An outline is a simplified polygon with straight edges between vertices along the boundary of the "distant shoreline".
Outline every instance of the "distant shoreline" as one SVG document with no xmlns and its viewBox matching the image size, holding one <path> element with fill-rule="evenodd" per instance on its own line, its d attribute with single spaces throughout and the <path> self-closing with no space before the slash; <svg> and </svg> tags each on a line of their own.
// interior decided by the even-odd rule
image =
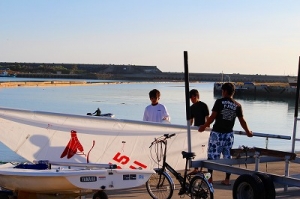
<svg viewBox="0 0 300 199">
<path fill-rule="evenodd" d="M 84 86 L 99 85 L 118 84 L 122 84 L 141 83 L 150 83 L 149 81 L 145 82 L 133 81 L 113 81 L 101 82 L 81 81 L 80 80 L 76 81 L 72 80 L 73 81 L 18 81 L 12 82 L 14 81 L 4 82 L 0 82 L 0 88 L 6 88 L 25 87 L 52 87 L 71 86 Z M 169 81 L 164 81 L 166 82 L 162 82 L 160 83 L 165 83 Z"/>
<path fill-rule="evenodd" d="M 137 81 L 117 81 L 97 82 L 85 81 L 77 80 L 79 81 L 74 80 L 70 81 L 66 80 L 67 81 L 16 81 L 0 82 L 0 88 L 5 88 L 24 87 L 47 87 L 66 86 L 82 86 L 97 85 L 116 84 L 122 84 L 127 83 L 125 84 L 134 83 L 149 83 L 149 81 L 141 81 L 143 82 Z M 285 83 L 279 83 L 281 82 L 276 83 L 272 82 L 273 83 L 268 83 L 272 86 L 286 86 L 289 84 Z M 169 82 L 174 82 L 174 81 L 153 81 L 155 82 L 162 82 L 160 83 Z M 198 81 L 190 81 L 190 83 L 193 83 Z M 181 81 L 175 81 L 177 82 L 183 82 Z"/>
<path fill-rule="evenodd" d="M 83 86 L 101 84 L 112 84 L 125 83 L 123 82 L 95 82 L 77 81 L 38 81 L 40 82 L 26 81 L 19 82 L 15 81 L 17 82 L 2 82 L 0 83 L 0 87 L 10 88 L 11 87 L 46 87 L 65 86 Z"/>
</svg>

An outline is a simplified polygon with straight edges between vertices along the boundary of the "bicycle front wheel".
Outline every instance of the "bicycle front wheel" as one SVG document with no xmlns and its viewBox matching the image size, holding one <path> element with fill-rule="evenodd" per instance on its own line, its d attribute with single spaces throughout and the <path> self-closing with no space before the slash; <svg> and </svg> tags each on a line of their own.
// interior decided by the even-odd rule
<svg viewBox="0 0 300 199">
<path fill-rule="evenodd" d="M 213 199 L 213 192 L 211 192 L 210 186 L 207 181 L 202 178 L 204 177 L 198 176 L 194 176 L 191 181 L 190 186 L 190 191 L 191 199 Z"/>
<path fill-rule="evenodd" d="M 146 183 L 146 187 L 149 194 L 153 199 L 169 199 L 172 197 L 174 189 L 174 183 L 173 183 L 171 178 L 167 173 L 163 172 L 162 173 L 158 173 L 152 174 L 148 181 Z"/>
</svg>

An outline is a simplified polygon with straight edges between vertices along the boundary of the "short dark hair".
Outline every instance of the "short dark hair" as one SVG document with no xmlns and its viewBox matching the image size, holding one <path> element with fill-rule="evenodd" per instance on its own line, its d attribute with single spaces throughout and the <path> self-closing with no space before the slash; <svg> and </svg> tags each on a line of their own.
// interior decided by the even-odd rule
<svg viewBox="0 0 300 199">
<path fill-rule="evenodd" d="M 227 91 L 227 94 L 231 96 L 233 95 L 235 91 L 235 87 L 233 83 L 232 83 L 226 82 L 228 83 L 224 83 L 222 86 L 222 90 Z"/>
<path fill-rule="evenodd" d="M 188 93 L 190 94 L 190 98 L 194 96 L 198 97 L 199 99 L 199 93 L 197 89 L 193 89 Z"/>
<path fill-rule="evenodd" d="M 149 96 L 150 100 L 152 97 L 157 98 L 161 97 L 160 96 L 160 91 L 156 89 L 154 89 L 149 92 Z"/>
</svg>

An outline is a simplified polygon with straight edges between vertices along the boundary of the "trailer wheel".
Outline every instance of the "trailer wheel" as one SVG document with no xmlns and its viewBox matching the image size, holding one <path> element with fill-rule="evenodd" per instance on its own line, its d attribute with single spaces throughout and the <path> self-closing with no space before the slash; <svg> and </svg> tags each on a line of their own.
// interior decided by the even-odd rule
<svg viewBox="0 0 300 199">
<path fill-rule="evenodd" d="M 258 176 L 254 175 L 247 174 L 243 174 L 236 179 L 233 186 L 233 199 L 265 199 L 265 190 L 264 185 L 262 181 Z"/>
<path fill-rule="evenodd" d="M 261 173 L 254 173 L 256 174 L 252 174 L 258 176 L 260 178 L 264 185 L 266 197 L 264 198 L 269 199 L 275 199 L 276 197 L 276 193 L 274 184 L 271 178 L 267 174 Z"/>
<path fill-rule="evenodd" d="M 106 193 L 102 190 L 97 192 L 93 195 L 93 199 L 108 199 L 108 197 Z"/>
</svg>

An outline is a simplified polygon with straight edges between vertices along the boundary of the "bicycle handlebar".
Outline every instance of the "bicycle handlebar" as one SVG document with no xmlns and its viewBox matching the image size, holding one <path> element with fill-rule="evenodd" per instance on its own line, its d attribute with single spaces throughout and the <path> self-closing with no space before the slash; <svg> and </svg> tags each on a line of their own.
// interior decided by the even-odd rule
<svg viewBox="0 0 300 199">
<path fill-rule="evenodd" d="M 176 135 L 175 133 L 173 134 L 164 134 L 164 135 L 154 139 L 154 140 L 149 147 L 150 149 L 154 143 L 164 142 L 165 140 L 170 138 Z"/>
<path fill-rule="evenodd" d="M 172 137 L 176 135 L 175 133 L 173 134 L 164 134 L 165 139 L 171 138 Z"/>
</svg>

